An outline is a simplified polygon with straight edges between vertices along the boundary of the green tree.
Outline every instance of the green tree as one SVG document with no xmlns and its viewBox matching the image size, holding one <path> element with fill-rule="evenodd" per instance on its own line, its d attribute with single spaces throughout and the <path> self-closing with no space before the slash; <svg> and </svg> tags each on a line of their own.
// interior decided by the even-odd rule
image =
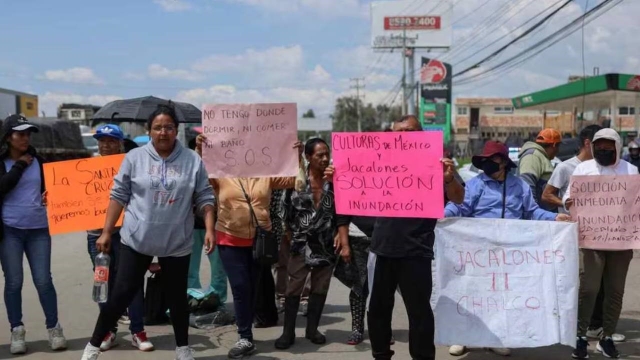
<svg viewBox="0 0 640 360">
<path fill-rule="evenodd" d="M 360 99 L 353 97 L 342 97 L 337 99 L 333 114 L 331 116 L 333 123 L 333 127 L 334 131 L 340 131 L 355 132 L 358 128 L 358 106 L 360 106 L 361 118 L 361 127 L 362 131 L 379 131 L 390 124 L 394 120 L 400 117 L 401 111 L 400 107 L 391 107 L 384 105 L 380 105 L 374 106 L 370 103 L 365 106 Z"/>
<path fill-rule="evenodd" d="M 315 114 L 313 110 L 314 109 L 310 109 L 301 116 L 304 118 L 316 118 Z"/>
</svg>

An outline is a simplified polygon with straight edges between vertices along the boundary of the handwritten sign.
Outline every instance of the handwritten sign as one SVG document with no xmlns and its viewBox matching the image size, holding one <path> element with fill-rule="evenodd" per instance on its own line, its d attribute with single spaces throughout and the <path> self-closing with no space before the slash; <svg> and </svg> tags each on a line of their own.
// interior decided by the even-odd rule
<svg viewBox="0 0 640 360">
<path fill-rule="evenodd" d="M 341 214 L 371 216 L 425 218 L 442 218 L 444 214 L 443 169 L 440 161 L 443 155 L 443 139 L 442 132 L 428 132 L 332 133 L 332 155 L 335 168 L 334 185 L 337 212 Z"/>
<path fill-rule="evenodd" d="M 577 243 L 578 231 L 576 223 L 517 220 L 465 218 L 454 218 L 439 221 L 436 230 L 436 286 L 435 295 L 436 343 L 443 345 L 457 344 L 473 347 L 498 347 L 519 348 L 548 346 L 558 343 L 574 347 L 576 336 L 579 275 L 578 266 L 579 251 Z"/>
<path fill-rule="evenodd" d="M 124 158 L 124 154 L 111 156 L 56 162 L 44 164 L 43 170 L 47 192 L 47 208 L 49 220 L 49 226 L 51 235 L 80 231 L 100 229 L 104 226 L 113 180 L 117 173 Z M 121 225 L 121 218 L 117 225 Z"/>
<path fill-rule="evenodd" d="M 280 104 L 252 104 L 204 105 L 203 115 L 203 134 L 208 138 L 203 147 L 203 159 L 210 178 L 296 176 L 298 169 L 298 151 L 292 148 L 297 141 L 297 105 L 293 103 L 284 103 Z"/>
<path fill-rule="evenodd" d="M 578 221 L 580 233 L 579 240 L 581 248 L 611 250 L 640 249 L 640 183 L 638 175 L 621 175 L 619 176 L 572 176 L 570 187 L 570 196 L 574 202 L 570 210 L 573 220 Z"/>
</svg>

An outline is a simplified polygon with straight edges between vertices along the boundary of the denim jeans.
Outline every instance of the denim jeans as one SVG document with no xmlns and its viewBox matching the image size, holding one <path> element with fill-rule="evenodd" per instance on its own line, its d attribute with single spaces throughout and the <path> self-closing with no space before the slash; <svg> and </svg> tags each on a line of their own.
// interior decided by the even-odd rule
<svg viewBox="0 0 640 360">
<path fill-rule="evenodd" d="M 23 267 L 23 259 L 25 254 L 31 270 L 33 280 L 45 315 L 47 329 L 54 328 L 58 323 L 57 294 L 52 280 L 51 269 L 51 239 L 48 228 L 36 229 L 18 229 L 4 225 L 4 237 L 0 242 L 0 260 L 5 277 L 4 299 L 11 329 L 24 325 L 22 321 L 22 296 L 21 292 L 24 280 Z"/>
<path fill-rule="evenodd" d="M 217 247 L 231 286 L 237 326 L 239 335 L 242 338 L 253 342 L 253 336 L 252 329 L 255 312 L 255 301 L 257 282 L 257 267 L 253 258 L 252 247 L 239 247 L 218 245 Z"/>
<path fill-rule="evenodd" d="M 219 251 L 216 246 L 215 251 L 208 255 L 210 266 L 210 288 L 218 297 L 221 304 L 225 304 L 227 300 L 227 275 L 220 259 Z M 188 282 L 188 288 L 193 289 L 201 289 L 202 287 L 200 280 L 200 267 L 204 244 L 205 230 L 198 229 L 194 229 L 193 235 L 194 241 L 189 267 Z"/>
<path fill-rule="evenodd" d="M 142 286 L 127 309 L 130 321 L 130 325 L 129 328 L 132 334 L 136 334 L 140 332 L 144 331 L 144 294 Z M 119 231 L 111 236 L 110 260 L 109 279 L 109 296 L 111 295 L 117 272 L 117 262 L 120 256 L 118 256 L 121 244 L 121 239 Z M 95 269 L 95 258 L 98 254 L 98 251 L 96 247 L 96 242 L 99 236 L 89 234 L 87 237 L 88 243 L 88 252 L 91 258 L 94 271 Z M 98 304 L 101 311 L 106 305 L 106 303 Z M 115 333 L 118 330 L 116 325 L 111 331 Z"/>
</svg>

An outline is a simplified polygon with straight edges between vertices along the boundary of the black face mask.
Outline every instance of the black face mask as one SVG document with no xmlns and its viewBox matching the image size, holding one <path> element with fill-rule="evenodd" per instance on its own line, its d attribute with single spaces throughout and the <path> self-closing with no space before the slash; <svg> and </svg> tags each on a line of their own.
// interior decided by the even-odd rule
<svg viewBox="0 0 640 360">
<path fill-rule="evenodd" d="M 486 175 L 490 176 L 494 174 L 500 170 L 500 164 L 493 162 L 495 161 L 488 160 L 483 163 L 482 169 Z"/>
<path fill-rule="evenodd" d="M 608 166 L 613 165 L 616 161 L 616 151 L 614 150 L 595 150 L 594 153 L 594 158 L 597 162 L 599 164 L 602 166 Z"/>
<path fill-rule="evenodd" d="M 630 157 L 634 159 L 638 159 L 636 158 L 640 157 L 640 152 L 630 152 Z"/>
</svg>

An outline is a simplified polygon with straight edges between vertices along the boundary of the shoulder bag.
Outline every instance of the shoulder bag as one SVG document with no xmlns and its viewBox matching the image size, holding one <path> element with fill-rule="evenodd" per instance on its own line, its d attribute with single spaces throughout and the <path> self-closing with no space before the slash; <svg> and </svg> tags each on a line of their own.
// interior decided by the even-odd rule
<svg viewBox="0 0 640 360">
<path fill-rule="evenodd" d="M 253 244 L 253 257 L 256 262 L 263 265 L 272 265 L 278 262 L 279 258 L 279 252 L 277 239 L 274 237 L 272 232 L 267 230 L 260 226 L 251 203 L 251 200 L 244 188 L 240 180 L 238 180 L 249 208 L 252 223 L 255 223 L 255 234 Z"/>
</svg>

